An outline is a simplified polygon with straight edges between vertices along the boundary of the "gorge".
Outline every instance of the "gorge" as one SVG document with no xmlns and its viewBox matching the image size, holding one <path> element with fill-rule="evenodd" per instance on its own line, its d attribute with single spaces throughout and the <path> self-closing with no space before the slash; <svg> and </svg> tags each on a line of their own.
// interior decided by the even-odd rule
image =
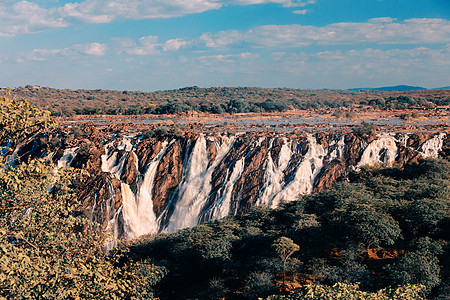
<svg viewBox="0 0 450 300">
<path fill-rule="evenodd" d="M 310 133 L 273 131 L 212 134 L 189 131 L 178 134 L 145 135 L 141 132 L 100 132 L 93 126 L 86 126 L 81 137 L 74 137 L 70 131 L 58 131 L 31 139 L 16 150 L 14 154 L 23 157 L 29 155 L 52 157 L 59 167 L 87 168 L 91 176 L 81 189 L 78 196 L 82 203 L 82 209 L 93 221 L 101 224 L 112 235 L 105 248 L 112 249 L 120 239 L 130 240 L 148 234 L 163 232 L 171 233 L 187 227 L 245 212 L 255 205 L 265 205 L 276 208 L 281 202 L 297 200 L 300 195 L 323 191 L 337 181 L 345 180 L 350 172 L 368 165 L 401 166 L 420 157 L 437 157 L 440 151 L 450 144 L 450 140 L 445 132 L 436 131 L 408 133 L 402 132 L 382 132 L 370 135 L 347 131 L 339 131 Z M 54 152 L 48 147 L 53 144 Z"/>
</svg>

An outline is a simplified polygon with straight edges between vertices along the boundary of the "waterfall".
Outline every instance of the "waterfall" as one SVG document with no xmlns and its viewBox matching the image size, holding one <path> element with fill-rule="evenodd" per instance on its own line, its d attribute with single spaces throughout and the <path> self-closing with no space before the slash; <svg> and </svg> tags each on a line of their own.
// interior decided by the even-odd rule
<svg viewBox="0 0 450 300">
<path fill-rule="evenodd" d="M 114 189 L 110 180 L 107 181 L 108 187 L 108 198 L 106 202 L 106 214 L 105 218 L 108 220 L 107 223 L 106 232 L 110 234 L 105 241 L 104 248 L 108 251 L 112 250 L 113 248 L 117 246 L 117 242 L 119 238 L 119 228 L 120 216 L 122 212 L 122 205 L 115 212 L 116 195 Z M 92 210 L 95 211 L 95 205 Z"/>
<path fill-rule="evenodd" d="M 439 153 L 443 146 L 443 142 L 446 135 L 445 133 L 439 133 L 432 138 L 426 141 L 421 147 L 420 152 L 421 152 L 423 156 L 428 157 L 434 157 L 432 158 L 438 157 Z"/>
<path fill-rule="evenodd" d="M 335 159 L 342 158 L 344 154 L 345 142 L 345 136 L 341 136 L 337 143 L 336 140 L 334 140 L 330 143 L 329 148 L 332 149 L 333 149 L 330 154 L 329 157 L 328 161 L 332 161 Z"/>
<path fill-rule="evenodd" d="M 152 193 L 154 184 L 154 180 L 158 165 L 166 151 L 169 143 L 165 140 L 162 144 L 162 148 L 158 154 L 153 158 L 147 166 L 143 175 L 143 180 L 137 183 L 137 194 L 133 192 L 128 184 L 121 182 L 122 205 L 119 212 L 123 212 L 124 229 L 126 238 L 131 239 L 138 237 L 145 234 L 156 233 L 159 228 L 156 216 L 153 210 L 153 204 Z M 101 156 L 102 164 L 102 171 L 112 174 L 115 178 L 119 179 L 123 171 L 124 163 L 128 155 L 133 155 L 136 163 L 135 168 L 138 169 L 137 163 L 139 159 L 134 152 L 130 139 L 122 139 L 116 147 L 112 141 L 104 146 L 105 150 L 105 154 Z M 118 220 L 114 220 L 115 217 L 111 219 L 111 228 L 115 227 Z M 115 235 L 114 240 L 118 239 Z"/>
<path fill-rule="evenodd" d="M 403 134 L 399 134 L 399 137 L 397 139 L 400 144 L 404 147 L 407 147 L 407 143 L 409 135 L 405 133 L 401 133 Z"/>
<path fill-rule="evenodd" d="M 229 170 L 227 170 L 226 183 L 223 188 L 218 191 L 218 198 L 215 202 L 213 207 L 211 210 L 211 220 L 216 220 L 230 215 L 231 207 L 231 199 L 234 186 L 238 178 L 240 178 L 244 170 L 245 162 L 245 157 L 241 157 L 234 165 L 233 170 L 229 177 Z"/>
<path fill-rule="evenodd" d="M 109 143 L 104 146 L 105 150 L 105 154 L 101 156 L 101 162 L 102 160 L 101 168 L 103 172 L 112 173 L 115 177 L 119 178 L 122 172 L 123 166 L 128 153 L 133 147 L 130 139 L 124 139 L 120 142 L 119 142 L 117 146 L 114 146 L 114 141 Z M 126 152 L 122 156 L 118 159 L 119 152 Z"/>
<path fill-rule="evenodd" d="M 57 167 L 60 168 L 65 168 L 69 167 L 72 162 L 76 156 L 76 149 L 77 151 L 78 147 L 72 147 L 74 148 L 69 148 L 64 150 L 63 155 L 58 161 L 57 163 Z"/>
<path fill-rule="evenodd" d="M 390 135 L 385 135 L 379 136 L 379 138 L 370 143 L 364 150 L 360 160 L 355 168 L 359 168 L 366 165 L 384 164 L 388 165 L 392 165 L 395 161 L 398 149 L 395 138 Z"/>
<path fill-rule="evenodd" d="M 153 209 L 153 197 L 152 197 L 155 175 L 159 164 L 168 147 L 169 142 L 163 141 L 162 148 L 156 157 L 147 165 L 143 180 L 138 185 L 138 189 L 136 194 L 133 193 L 129 185 L 125 183 L 121 182 L 121 188 L 123 199 L 124 222 L 126 235 L 129 240 L 143 235 L 158 232 L 159 227 L 158 225 L 156 216 Z M 128 155 L 136 155 L 133 151 Z M 138 161 L 137 156 L 135 161 Z"/>
<path fill-rule="evenodd" d="M 283 189 L 272 198 L 271 207 L 277 207 L 281 202 L 288 201 L 293 201 L 297 199 L 300 194 L 304 194 L 311 193 L 312 191 L 315 178 L 322 168 L 324 159 L 327 153 L 327 152 L 316 140 L 312 135 L 307 135 L 308 146 L 308 150 L 307 152 L 298 164 L 293 180 L 284 185 Z"/>
<path fill-rule="evenodd" d="M 223 137 L 219 143 L 217 139 L 214 139 L 217 154 L 212 164 L 208 167 L 209 163 L 206 146 L 206 140 L 204 136 L 200 135 L 195 144 L 188 161 L 186 168 L 186 173 L 180 185 L 175 209 L 171 217 L 165 230 L 168 232 L 174 232 L 180 229 L 194 226 L 198 224 L 202 209 L 209 196 L 211 189 L 211 178 L 214 171 L 217 166 L 228 152 L 231 147 L 233 140 Z"/>
<path fill-rule="evenodd" d="M 264 165 L 265 172 L 264 177 L 263 189 L 256 204 L 259 205 L 272 205 L 273 197 L 279 193 L 282 189 L 284 184 L 284 171 L 287 167 L 292 156 L 291 143 L 286 141 L 286 139 L 283 139 L 283 144 L 281 148 L 277 162 L 275 163 L 272 158 L 271 152 L 268 153 L 268 157 Z M 273 141 L 272 139 L 271 146 L 272 146 Z"/>
<path fill-rule="evenodd" d="M 236 142 L 237 136 L 229 138 L 225 136 L 207 137 L 201 134 L 194 140 L 190 137 L 173 138 L 170 143 L 164 140 L 158 153 L 145 167 L 143 173 L 139 174 L 138 163 L 141 158 L 136 155 L 137 146 L 132 146 L 130 138 L 104 144 L 105 153 L 101 157 L 102 171 L 107 172 L 120 181 L 122 204 L 118 209 L 113 209 L 116 200 L 111 197 L 105 202 L 112 210 L 105 212 L 109 221 L 107 226 L 115 239 L 106 246 L 111 247 L 115 246 L 118 238 L 134 239 L 142 235 L 160 232 L 174 232 L 184 228 L 194 226 L 204 221 L 216 220 L 230 215 L 234 215 L 240 210 L 239 203 L 246 195 L 241 194 L 248 181 L 242 177 L 248 167 L 255 168 L 260 182 L 251 182 L 258 185 L 250 203 L 277 207 L 281 202 L 297 200 L 300 194 L 312 193 L 316 178 L 327 165 L 334 160 L 341 159 L 346 164 L 345 149 L 345 134 L 337 137 L 330 136 L 327 147 L 322 146 L 314 135 L 308 134 L 306 138 L 272 137 L 257 136 L 250 135 Z M 406 143 L 408 136 L 404 134 L 397 135 L 398 139 L 392 134 L 382 134 L 368 144 L 364 142 L 357 146 L 361 148 L 362 154 L 357 164 L 348 168 L 377 164 L 393 164 L 399 152 Z M 166 154 L 170 145 L 178 140 L 181 148 L 182 156 L 173 156 L 164 163 L 178 163 L 182 160 L 181 177 L 174 191 L 166 196 L 171 199 L 162 204 L 162 212 L 155 214 L 153 200 L 155 180 L 166 180 L 164 176 L 158 176 L 158 166 Z M 446 133 L 439 133 L 418 147 L 410 149 L 426 156 L 436 157 L 443 146 Z M 121 180 L 128 155 L 133 155 L 137 175 L 136 182 L 128 184 Z M 248 159 L 253 151 L 267 151 L 263 161 L 256 164 Z M 60 166 L 70 165 L 70 157 L 75 155 L 75 148 L 65 150 Z M 212 182 L 213 176 L 220 179 L 220 183 Z M 275 141 L 282 142 L 275 147 Z"/>
</svg>

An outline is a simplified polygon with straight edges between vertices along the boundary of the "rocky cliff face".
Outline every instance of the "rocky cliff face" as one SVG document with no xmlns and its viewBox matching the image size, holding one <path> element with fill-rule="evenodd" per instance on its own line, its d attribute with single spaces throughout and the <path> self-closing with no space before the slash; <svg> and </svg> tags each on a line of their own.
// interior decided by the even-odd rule
<svg viewBox="0 0 450 300">
<path fill-rule="evenodd" d="M 119 238 L 132 239 L 144 234 L 160 232 L 171 232 L 203 222 L 241 213 L 256 205 L 278 206 L 281 202 L 296 200 L 302 194 L 323 191 L 337 181 L 344 180 L 350 171 L 368 165 L 402 165 L 419 157 L 436 157 L 444 146 L 448 148 L 450 138 L 444 132 L 404 134 L 383 133 L 369 137 L 363 137 L 350 133 L 335 132 L 314 134 L 250 132 L 242 134 L 205 135 L 196 133 L 187 133 L 181 136 L 144 137 L 137 135 L 125 136 L 119 133 L 114 135 L 100 134 L 92 129 L 91 135 L 81 139 L 74 139 L 69 143 L 61 143 L 53 155 L 60 166 L 86 167 L 93 176 L 79 194 L 85 212 L 95 221 L 100 223 L 111 232 L 113 238 L 108 246 L 112 247 Z M 42 137 L 37 141 L 23 145 L 20 154 L 29 153 L 32 148 L 48 151 Z"/>
</svg>

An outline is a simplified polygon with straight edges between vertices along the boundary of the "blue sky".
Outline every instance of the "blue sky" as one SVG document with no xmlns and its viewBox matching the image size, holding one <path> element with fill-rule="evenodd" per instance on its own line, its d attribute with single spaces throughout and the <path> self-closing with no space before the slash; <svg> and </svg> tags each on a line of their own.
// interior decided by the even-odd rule
<svg viewBox="0 0 450 300">
<path fill-rule="evenodd" d="M 110 89 L 151 91 L 197 85 L 201 87 L 224 86 L 244 86 L 308 88 L 337 88 L 370 87 L 406 84 L 432 88 L 450 85 L 450 0 L 198 0 L 86 0 L 70 1 L 48 0 L 24 1 L 2 0 L 0 7 L 0 87 L 15 87 L 29 84 L 61 88 Z"/>
</svg>

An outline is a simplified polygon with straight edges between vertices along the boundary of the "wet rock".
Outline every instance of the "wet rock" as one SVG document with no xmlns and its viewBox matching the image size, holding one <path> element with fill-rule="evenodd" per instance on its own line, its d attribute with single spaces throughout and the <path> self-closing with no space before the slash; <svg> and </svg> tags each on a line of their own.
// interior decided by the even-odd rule
<svg viewBox="0 0 450 300">
<path fill-rule="evenodd" d="M 84 168 L 88 170 L 92 174 L 96 174 L 101 171 L 101 157 L 104 153 L 104 149 L 100 144 L 94 143 L 84 138 L 81 143 L 78 144 L 78 148 L 76 152 L 77 154 L 71 164 L 71 167 L 78 168 Z"/>
<path fill-rule="evenodd" d="M 244 154 L 249 152 L 251 147 L 247 144 L 249 139 L 242 137 L 238 137 L 235 142 L 233 146 L 230 150 L 225 156 L 213 172 L 211 181 L 212 187 L 210 198 L 206 206 L 208 206 L 217 199 L 217 194 L 220 188 L 222 188 L 228 176 L 232 173 L 236 163 Z"/>
<path fill-rule="evenodd" d="M 284 143 L 284 138 L 279 136 L 280 137 L 276 137 L 273 142 L 272 147 L 270 150 L 271 156 L 274 162 L 278 162 L 281 149 Z"/>
<path fill-rule="evenodd" d="M 121 186 L 120 181 L 112 177 L 106 173 L 102 173 L 93 177 L 92 177 L 84 184 L 84 188 L 79 190 L 76 198 L 82 200 L 79 210 L 84 211 L 85 215 L 89 217 L 94 222 L 101 225 L 103 228 L 107 228 L 109 222 L 119 210 L 122 205 Z M 123 234 L 123 222 L 120 220 L 121 234 Z"/>
<path fill-rule="evenodd" d="M 159 139 L 155 138 L 151 138 L 149 139 L 145 139 L 140 142 L 137 147 L 136 152 L 137 157 L 138 155 L 139 161 L 138 168 L 140 173 L 144 173 L 147 166 L 156 155 L 161 151 L 162 147 L 162 143 Z"/>
<path fill-rule="evenodd" d="M 209 168 L 215 159 L 217 154 L 217 151 L 216 142 L 210 139 L 207 139 L 206 141 L 208 160 L 208 166 Z"/>
<path fill-rule="evenodd" d="M 345 145 L 344 150 L 344 156 L 346 163 L 347 166 L 356 166 L 356 165 L 360 159 L 364 149 L 364 144 L 368 145 L 367 144 L 363 139 L 352 133 L 348 133 L 350 134 L 345 135 L 344 141 Z"/>
<path fill-rule="evenodd" d="M 133 152 L 129 152 L 125 160 L 120 179 L 123 182 L 129 185 L 133 192 L 136 193 L 137 191 L 137 178 L 139 174 L 138 169 L 137 155 Z"/>
<path fill-rule="evenodd" d="M 402 166 L 409 162 L 415 161 L 416 160 L 421 157 L 421 156 L 420 152 L 416 150 L 409 147 L 406 147 L 402 145 L 399 145 L 397 154 L 396 163 L 397 165 Z"/>
<path fill-rule="evenodd" d="M 234 186 L 233 193 L 232 202 L 234 206 L 232 211 L 236 211 L 239 213 L 247 211 L 251 208 L 258 198 L 265 171 L 264 167 L 268 156 L 269 151 L 267 142 L 253 149 L 247 156 L 245 160 L 245 167 L 242 174 Z"/>
<path fill-rule="evenodd" d="M 339 159 L 336 159 L 331 162 L 323 167 L 320 173 L 318 174 L 314 183 L 314 192 L 321 192 L 331 187 L 335 182 L 342 181 L 348 174 L 348 169 L 343 161 Z"/>
<path fill-rule="evenodd" d="M 418 132 L 410 135 L 407 140 L 407 146 L 410 147 L 417 149 L 419 149 L 421 145 L 422 145 L 433 135 L 429 132 Z"/>
<path fill-rule="evenodd" d="M 166 206 L 171 198 L 174 191 L 179 184 L 181 179 L 183 168 L 181 157 L 182 149 L 180 142 L 177 140 L 171 144 L 162 158 L 158 166 L 153 189 L 153 208 L 156 215 L 158 216 Z"/>
</svg>

